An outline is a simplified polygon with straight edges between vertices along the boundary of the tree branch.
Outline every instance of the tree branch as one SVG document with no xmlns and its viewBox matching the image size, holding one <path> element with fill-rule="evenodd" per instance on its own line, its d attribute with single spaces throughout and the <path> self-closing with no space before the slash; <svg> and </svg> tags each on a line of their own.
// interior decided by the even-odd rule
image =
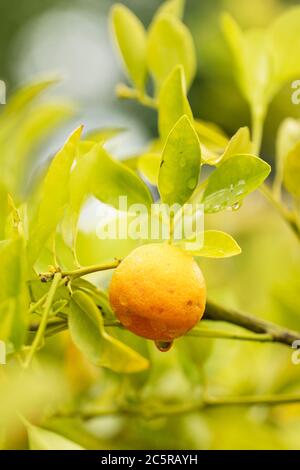
<svg viewBox="0 0 300 470">
<path fill-rule="evenodd" d="M 204 319 L 227 322 L 244 328 L 255 333 L 266 334 L 271 337 L 270 341 L 276 342 L 291 346 L 295 340 L 300 340 L 300 333 L 282 327 L 253 316 L 231 309 L 227 309 L 208 300 L 204 316 Z"/>
<path fill-rule="evenodd" d="M 290 346 L 292 346 L 293 342 L 300 339 L 300 332 L 293 331 L 251 315 L 243 313 L 233 309 L 225 308 L 210 301 L 208 301 L 203 319 L 187 335 L 193 337 L 200 337 L 248 341 L 267 342 L 275 342 Z M 253 333 L 241 332 L 234 332 L 211 329 L 203 326 L 203 320 L 219 321 L 229 323 L 244 328 Z M 56 334 L 68 328 L 68 324 L 67 319 L 51 319 L 48 323 L 45 333 L 46 337 Z M 120 322 L 116 321 L 105 321 L 105 327 L 111 327 L 124 328 Z M 39 323 L 32 323 L 29 328 L 30 333 L 39 329 Z"/>
<path fill-rule="evenodd" d="M 274 197 L 273 193 L 264 182 L 259 188 L 260 191 L 264 196 L 277 211 L 284 221 L 289 225 L 291 229 L 298 239 L 298 242 L 300 239 L 300 229 L 297 223 L 297 219 L 296 219 L 294 214 L 289 211 L 279 200 Z"/>
<path fill-rule="evenodd" d="M 300 403 L 300 394 L 294 394 L 260 395 L 251 395 L 216 397 L 205 397 L 200 400 L 196 400 L 189 402 L 171 404 L 161 403 L 156 404 L 144 402 L 133 405 L 126 403 L 122 405 L 104 408 L 100 407 L 88 406 L 86 408 L 69 413 L 59 413 L 54 416 L 59 417 L 77 417 L 84 420 L 92 419 L 96 417 L 117 415 L 130 416 L 138 416 L 148 420 L 188 414 L 197 412 L 205 409 L 214 407 L 243 406 L 273 406 Z"/>
</svg>

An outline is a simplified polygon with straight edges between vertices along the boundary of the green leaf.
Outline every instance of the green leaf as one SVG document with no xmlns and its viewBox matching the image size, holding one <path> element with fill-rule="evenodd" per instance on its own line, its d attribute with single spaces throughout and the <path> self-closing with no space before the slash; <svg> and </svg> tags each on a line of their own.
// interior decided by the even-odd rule
<svg viewBox="0 0 300 470">
<path fill-rule="evenodd" d="M 142 175 L 146 177 L 151 184 L 157 186 L 160 167 L 161 161 L 161 154 L 153 153 L 147 153 L 143 155 L 138 159 L 138 169 L 142 174 Z"/>
<path fill-rule="evenodd" d="M 101 128 L 92 130 L 86 133 L 83 140 L 87 141 L 99 143 L 102 143 L 112 139 L 122 133 L 125 132 L 126 128 L 112 127 L 111 128 L 107 127 L 108 128 Z"/>
<path fill-rule="evenodd" d="M 200 248 L 195 247 L 195 250 L 192 246 L 193 240 L 187 240 L 188 243 L 186 247 L 191 253 L 194 256 L 198 256 L 210 258 L 225 258 L 237 255 L 241 253 L 241 249 L 235 240 L 228 234 L 224 232 L 215 230 L 208 230 L 204 232 L 204 237 L 203 244 Z"/>
<path fill-rule="evenodd" d="M 180 118 L 171 131 L 167 139 L 162 155 L 161 165 L 159 174 L 158 185 L 160 194 L 163 202 L 172 205 L 176 203 L 182 205 L 187 201 L 194 191 L 198 183 L 200 170 L 201 156 L 200 144 L 196 133 L 190 121 L 186 115 Z"/>
<path fill-rule="evenodd" d="M 149 208 L 152 202 L 152 198 L 149 190 L 143 181 L 130 169 L 121 163 L 113 159 L 98 143 L 95 150 L 97 161 L 97 168 L 94 176 L 93 193 L 99 200 L 119 209 L 119 197 L 123 196 L 127 196 L 127 206 L 135 204 L 142 204 Z"/>
<path fill-rule="evenodd" d="M 264 114 L 267 106 L 274 94 L 275 90 L 272 82 L 271 65 L 265 31 L 263 30 L 251 30 L 243 33 L 235 21 L 229 14 L 224 14 L 222 20 L 222 24 L 225 37 L 231 50 L 235 65 L 234 76 L 238 83 L 243 94 L 249 103 L 253 113 L 260 116 Z"/>
<path fill-rule="evenodd" d="M 5 106 L 1 115 L 1 119 L 7 119 L 9 116 L 24 110 L 30 104 L 46 90 L 58 82 L 57 78 L 47 79 L 39 81 L 35 81 L 17 90 Z"/>
<path fill-rule="evenodd" d="M 244 197 L 259 187 L 266 178 L 270 172 L 270 166 L 258 157 L 251 155 L 236 155 L 222 163 L 209 177 L 207 181 L 207 185 L 202 198 L 202 202 L 204 205 L 205 212 L 210 213 L 221 211 L 227 208 L 235 208 Z"/>
<path fill-rule="evenodd" d="M 180 19 L 182 19 L 184 13 L 185 1 L 186 0 L 168 0 L 163 3 L 162 4 L 158 9 L 155 16 L 162 14 L 170 14 Z"/>
<path fill-rule="evenodd" d="M 26 272 L 27 268 L 25 254 L 25 247 L 24 240 L 20 237 L 4 243 L 0 245 L 0 260 L 1 264 L 0 279 L 0 303 L 1 307 L 0 312 L 0 323 L 5 322 L 9 322 L 10 331 L 6 331 L 6 339 L 10 340 L 17 350 L 22 346 L 25 338 L 28 316 L 27 312 L 28 298 L 28 294 L 26 284 Z M 8 308 L 10 313 L 4 308 L 5 304 Z"/>
<path fill-rule="evenodd" d="M 0 240 L 3 240 L 5 237 L 5 233 L 6 221 L 8 214 L 9 210 L 8 209 L 8 193 L 6 187 L 0 181 Z"/>
<path fill-rule="evenodd" d="M 71 311 L 69 317 L 69 325 L 71 337 L 76 345 L 87 357 L 95 365 L 108 368 L 116 372 L 123 373 L 135 373 L 147 369 L 149 365 L 148 361 L 133 350 L 118 340 L 107 334 L 105 330 L 102 317 L 97 307 L 94 302 L 85 292 L 75 291 L 72 296 L 71 307 Z"/>
<path fill-rule="evenodd" d="M 12 189 L 15 193 L 24 187 L 24 175 L 27 169 L 32 166 L 36 152 L 40 146 L 53 132 L 60 125 L 66 120 L 71 118 L 74 113 L 74 109 L 69 103 L 57 102 L 47 102 L 38 104 L 21 119 L 20 116 L 16 117 L 17 121 L 16 125 L 7 137 L 7 145 L 2 156 L 5 160 L 6 171 L 10 182 L 11 180 L 13 185 Z"/>
<path fill-rule="evenodd" d="M 106 142 L 112 139 L 120 134 L 126 130 L 125 128 L 119 128 L 115 127 L 110 128 L 109 127 L 96 129 L 90 131 L 85 134 L 83 140 L 79 141 L 78 152 L 78 156 L 79 158 L 89 152 L 93 148 L 95 143 L 100 143 L 104 145 Z"/>
<path fill-rule="evenodd" d="M 300 121 L 292 118 L 288 118 L 283 120 L 279 127 L 277 135 L 276 144 L 276 179 L 277 191 L 282 182 L 283 176 L 283 172 L 285 160 L 288 154 L 292 149 L 300 140 Z"/>
<path fill-rule="evenodd" d="M 2 170 L 2 180 L 6 185 L 9 191 L 19 198 L 24 195 L 24 191 L 28 190 L 26 178 L 24 181 L 24 171 L 32 164 L 39 146 L 46 137 L 62 122 L 73 114 L 73 108 L 69 103 L 60 101 L 56 102 L 47 100 L 41 103 L 38 101 L 42 93 L 50 86 L 57 82 L 54 80 L 44 80 L 44 81 L 32 83 L 18 90 L 9 98 L 8 102 L 0 114 L 0 163 Z"/>
<path fill-rule="evenodd" d="M 300 198 L 300 140 L 290 151 L 286 157 L 284 165 L 284 176 L 283 180 L 286 188 L 290 194 L 297 198 Z"/>
<path fill-rule="evenodd" d="M 144 90 L 146 75 L 146 42 L 147 44 L 146 33 L 144 27 L 138 18 L 127 8 L 124 5 L 118 4 L 112 8 L 112 23 L 115 37 L 120 53 L 129 76 L 138 89 L 142 91 Z"/>
<path fill-rule="evenodd" d="M 73 133 L 62 148 L 56 155 L 52 161 L 47 173 L 43 181 L 41 189 L 40 200 L 37 216 L 32 222 L 31 232 L 32 234 L 29 241 L 29 255 L 31 264 L 35 262 L 43 246 L 54 232 L 63 215 L 64 208 L 68 200 L 68 188 L 71 168 L 76 155 L 77 147 L 82 131 L 82 127 L 78 127 Z"/>
<path fill-rule="evenodd" d="M 203 158 L 204 163 L 216 166 L 234 155 L 241 154 L 248 154 L 252 148 L 252 144 L 250 138 L 250 133 L 248 127 L 242 127 L 236 132 L 228 142 L 225 148 L 223 153 L 219 154 L 221 153 L 208 152 Z"/>
<path fill-rule="evenodd" d="M 222 152 L 224 152 L 225 148 L 228 144 L 228 139 L 227 137 L 221 128 L 213 123 L 197 119 L 198 120 L 194 120 L 194 127 L 197 134 L 199 138 L 201 146 L 202 158 L 202 163 L 215 166 L 220 160 Z"/>
<path fill-rule="evenodd" d="M 14 318 L 15 306 L 15 300 L 11 297 L 0 303 L 0 340 L 6 342 L 8 342 L 10 338 Z"/>
<path fill-rule="evenodd" d="M 55 433 L 36 426 L 34 426 L 29 423 L 26 424 L 28 434 L 29 446 L 30 450 L 84 450 L 83 448 L 74 442 L 60 435 Z"/>
<path fill-rule="evenodd" d="M 194 126 L 200 140 L 200 142 L 204 144 L 207 148 L 211 150 L 216 151 L 224 150 L 228 143 L 228 139 L 225 133 L 220 127 L 213 123 L 197 119 L 194 122 Z"/>
<path fill-rule="evenodd" d="M 94 181 L 94 177 L 97 166 L 98 158 L 98 154 L 97 145 L 93 142 L 93 147 L 89 152 L 77 159 L 76 164 L 70 175 L 69 182 L 69 187 L 70 207 L 71 211 L 77 221 L 81 207 L 86 198 L 93 193 Z"/>
<path fill-rule="evenodd" d="M 225 149 L 225 150 L 220 159 L 223 162 L 229 158 L 234 155 L 249 154 L 251 151 L 252 144 L 250 138 L 250 133 L 248 127 L 242 127 L 237 131 L 229 141 Z"/>
<path fill-rule="evenodd" d="M 192 123 L 193 119 L 193 115 L 186 95 L 186 91 L 184 71 L 182 65 L 177 65 L 168 77 L 161 88 L 159 96 L 159 110 L 158 125 L 161 138 L 165 139 L 180 117 L 186 114 Z"/>
<path fill-rule="evenodd" d="M 157 92 L 174 67 L 181 64 L 184 70 L 188 89 L 196 73 L 196 56 L 193 41 L 189 31 L 183 23 L 178 19 L 171 15 L 164 14 L 157 17 L 152 24 L 149 31 L 147 51 L 148 67 L 155 81 Z"/>
<path fill-rule="evenodd" d="M 290 9 L 275 20 L 268 29 L 260 30 L 251 30 L 243 33 L 233 19 L 227 14 L 223 16 L 223 29 L 234 59 L 236 69 L 234 74 L 244 95 L 250 104 L 253 115 L 263 116 L 269 103 L 276 93 L 283 85 L 286 81 L 297 77 L 300 72 L 300 66 L 298 52 L 300 45 L 299 31 L 300 13 L 300 6 Z"/>
<path fill-rule="evenodd" d="M 269 42 L 269 48 L 271 59 L 273 76 L 272 78 L 279 88 L 288 80 L 295 78 L 297 78 L 300 73 L 300 63 L 299 59 L 300 39 L 299 33 L 300 15 L 300 6 L 295 6 L 294 8 L 290 8 L 276 19 L 270 27 L 267 33 L 267 37 Z"/>
</svg>

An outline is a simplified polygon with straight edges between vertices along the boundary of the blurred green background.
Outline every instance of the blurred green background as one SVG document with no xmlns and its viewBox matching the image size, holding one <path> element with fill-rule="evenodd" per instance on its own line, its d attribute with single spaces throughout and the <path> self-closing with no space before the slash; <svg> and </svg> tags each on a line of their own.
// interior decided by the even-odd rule
<svg viewBox="0 0 300 470">
<path fill-rule="evenodd" d="M 22 379 L 14 373 L 17 366 L 11 365 L 11 383 L 0 390 L 0 411 L 5 417 L 5 411 L 17 403 L 24 408 L 33 422 L 40 423 L 47 409 L 69 400 L 79 405 L 87 396 L 103 405 L 116 401 L 124 394 L 134 401 L 136 394 L 154 404 L 159 398 L 170 402 L 198 397 L 204 388 L 217 395 L 294 392 L 300 387 L 300 367 L 291 364 L 291 350 L 277 345 L 254 344 L 231 341 L 184 338 L 167 354 L 161 354 L 149 343 L 147 347 L 153 365 L 149 374 L 128 378 L 92 368 L 72 346 L 64 334 L 49 342 L 41 358 L 41 368 Z M 114 96 L 115 85 L 124 77 L 109 34 L 108 13 L 113 2 L 104 0 L 60 1 L 51 0 L 21 2 L 16 0 L 0 0 L 0 78 L 6 82 L 9 95 L 15 88 L 31 79 L 50 73 L 58 74 L 64 81 L 50 93 L 69 100 L 76 105 L 76 113 L 40 151 L 41 158 L 46 158 L 64 139 L 75 123 L 83 122 L 88 128 L 117 125 L 126 127 L 128 132 L 113 142 L 114 154 L 121 156 L 139 151 L 148 139 L 156 135 L 156 114 L 134 103 L 120 102 Z M 226 305 L 240 308 L 262 317 L 300 330 L 300 251 L 297 242 L 279 217 L 258 194 L 253 194 L 238 211 L 207 217 L 207 225 L 227 231 L 236 237 L 244 252 L 239 257 L 228 260 L 202 262 L 210 297 Z M 89 448 L 118 448 L 269 449 L 300 448 L 300 405 L 275 407 L 219 408 L 178 417 L 147 421 L 138 417 L 112 416 L 98 418 L 83 424 L 76 419 L 48 419 L 42 424 Z M 223 11 L 229 11 L 243 27 L 264 26 L 288 7 L 299 2 L 272 0 L 213 0 L 206 2 L 187 0 L 185 20 L 192 32 L 198 54 L 198 73 L 189 95 L 194 116 L 220 124 L 230 136 L 241 126 L 249 124 L 249 111 L 233 80 L 230 56 L 220 30 L 219 19 Z M 289 83 L 272 102 L 265 128 L 262 156 L 272 164 L 274 160 L 275 135 L 279 124 L 285 116 L 300 117 L 300 108 L 291 104 Z M 80 239 L 82 260 L 87 263 L 96 256 L 104 259 L 127 253 L 128 246 L 104 245 L 92 235 L 85 233 Z M 124 2 L 148 25 L 160 1 L 133 0 Z M 10 431 L 3 441 L 6 448 L 22 448 L 27 446 L 24 430 L 17 420 L 10 423 Z M 147 343 L 130 335 L 126 340 L 142 351 Z M 100 278 L 107 285 L 107 278 Z"/>
<path fill-rule="evenodd" d="M 126 141 L 130 150 L 135 151 L 145 138 L 156 132 L 156 115 L 133 103 L 118 103 L 114 96 L 114 86 L 124 77 L 112 43 L 107 21 L 109 9 L 114 2 L 107 0 L 89 0 L 70 2 L 62 0 L 52 0 L 20 2 L 16 0 L 2 0 L 0 7 L 0 67 L 1 79 L 7 83 L 8 91 L 32 78 L 52 72 L 63 77 L 63 84 L 55 90 L 80 104 L 80 118 L 88 126 L 124 124 L 134 132 L 134 138 L 128 134 Z M 192 32 L 198 54 L 198 73 L 189 96 L 195 116 L 220 124 L 230 135 L 240 126 L 249 124 L 249 114 L 248 109 L 233 80 L 229 52 L 220 29 L 220 14 L 225 11 L 232 14 L 242 28 L 255 27 L 263 27 L 268 24 L 285 9 L 300 2 L 284 0 L 255 0 L 250 4 L 245 0 L 212 0 L 208 2 L 201 2 L 197 0 L 187 0 L 184 20 Z M 263 150 L 266 159 L 272 162 L 274 151 L 274 135 L 279 123 L 285 115 L 300 117 L 300 108 L 291 104 L 289 83 L 274 100 L 267 119 Z M 138 0 L 120 2 L 133 10 L 145 25 L 149 24 L 154 13 L 161 2 L 157 0 L 142 1 Z"/>
</svg>

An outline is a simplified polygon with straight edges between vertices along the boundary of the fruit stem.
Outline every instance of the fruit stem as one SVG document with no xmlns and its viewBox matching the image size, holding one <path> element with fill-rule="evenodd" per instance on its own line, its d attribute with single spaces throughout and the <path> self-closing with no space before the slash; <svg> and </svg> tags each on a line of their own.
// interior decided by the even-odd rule
<svg viewBox="0 0 300 470">
<path fill-rule="evenodd" d="M 117 268 L 121 262 L 121 260 L 117 259 L 116 259 L 112 262 L 110 262 L 105 264 L 97 265 L 93 265 L 85 267 L 80 268 L 76 270 L 62 272 L 62 276 L 65 277 L 71 278 L 73 280 L 80 277 L 93 273 L 112 269 Z"/>
<path fill-rule="evenodd" d="M 53 279 L 56 273 L 60 271 L 62 279 L 67 278 L 70 280 L 73 280 L 80 277 L 93 273 L 116 268 L 121 262 L 120 258 L 113 261 L 105 264 L 97 265 L 92 265 L 80 268 L 75 270 L 69 271 L 61 271 L 57 268 L 56 272 L 48 272 L 39 274 L 39 278 L 40 278 L 42 282 L 47 282 Z M 41 298 L 36 304 L 31 307 L 31 309 L 35 309 L 42 302 Z"/>
</svg>

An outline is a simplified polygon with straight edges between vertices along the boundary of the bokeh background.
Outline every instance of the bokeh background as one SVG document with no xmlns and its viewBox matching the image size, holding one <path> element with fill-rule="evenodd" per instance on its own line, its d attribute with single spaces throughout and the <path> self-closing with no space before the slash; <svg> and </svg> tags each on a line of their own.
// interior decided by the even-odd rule
<svg viewBox="0 0 300 470">
<path fill-rule="evenodd" d="M 67 1 L 63 0 L 0 0 L 0 78 L 7 83 L 8 97 L 14 89 L 32 79 L 51 74 L 62 76 L 62 82 L 49 92 L 55 98 L 70 102 L 76 111 L 39 150 L 39 162 L 46 158 L 63 142 L 68 133 L 81 121 L 88 128 L 107 126 L 126 126 L 127 132 L 113 141 L 111 150 L 119 157 L 136 153 L 157 133 L 155 113 L 136 104 L 117 100 L 114 93 L 115 85 L 124 78 L 111 38 L 108 22 L 108 14 L 113 2 L 106 0 Z M 291 350 L 277 345 L 254 344 L 220 340 L 182 339 L 168 354 L 161 354 L 148 344 L 153 365 L 149 377 L 126 378 L 92 368 L 70 344 L 64 334 L 50 341 L 43 355 L 45 367 L 26 380 L 16 376 L 2 393 L 0 412 L 4 413 L 12 401 L 11 394 L 25 406 L 31 418 L 39 423 L 45 406 L 61 400 L 62 396 L 78 403 L 86 393 L 102 405 L 117 399 L 124 389 L 133 397 L 137 394 L 153 401 L 160 399 L 183 401 L 200 393 L 205 387 L 214 395 L 277 393 L 292 392 L 300 389 L 300 367 L 291 364 Z M 220 261 L 207 261 L 200 263 L 206 276 L 210 297 L 225 305 L 236 307 L 281 324 L 300 330 L 300 255 L 299 244 L 280 218 L 259 194 L 253 194 L 238 211 L 208 217 L 207 224 L 232 233 L 242 247 L 243 253 L 237 258 Z M 138 417 L 110 416 L 98 418 L 85 423 L 70 418 L 46 420 L 47 428 L 57 431 L 89 448 L 170 448 L 175 449 L 300 448 L 300 405 L 272 407 L 219 408 L 177 417 L 147 421 Z M 229 11 L 243 27 L 263 27 L 284 10 L 298 2 L 274 0 L 212 0 L 207 2 L 188 0 L 184 20 L 191 30 L 197 48 L 198 72 L 189 96 L 194 116 L 219 124 L 231 136 L 239 127 L 250 124 L 249 110 L 234 81 L 229 53 L 220 29 L 219 18 L 223 11 Z M 262 151 L 262 157 L 274 165 L 275 138 L 278 126 L 284 117 L 300 117 L 300 106 L 292 105 L 290 83 L 274 98 L 266 121 Z M 80 240 L 82 261 L 88 263 L 101 251 L 103 257 L 120 256 L 128 247 L 112 245 L 104 247 L 88 232 Z M 132 9 L 147 26 L 161 1 L 156 0 L 132 0 L 121 2 Z M 24 431 L 17 421 L 10 424 L 10 431 L 3 441 L 6 448 L 25 448 L 27 443 Z M 88 227 L 88 219 L 93 217 L 93 207 L 85 214 L 84 225 Z M 128 341 L 142 349 L 141 341 L 129 337 Z"/>
</svg>

